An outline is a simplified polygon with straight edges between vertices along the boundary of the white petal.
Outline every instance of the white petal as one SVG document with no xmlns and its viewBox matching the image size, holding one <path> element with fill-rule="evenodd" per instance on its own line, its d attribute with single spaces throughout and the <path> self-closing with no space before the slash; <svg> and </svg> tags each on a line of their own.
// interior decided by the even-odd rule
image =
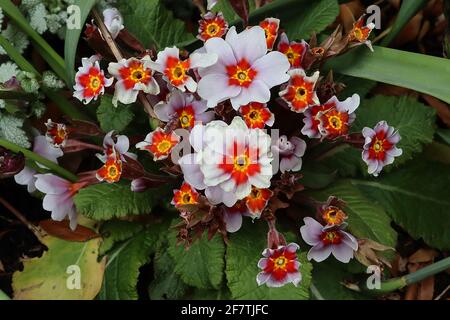
<svg viewBox="0 0 450 320">
<path fill-rule="evenodd" d="M 317 262 L 321 262 L 328 258 L 331 254 L 332 250 L 331 246 L 324 246 L 321 242 L 316 245 L 310 249 L 307 255 L 308 260 L 314 260 Z"/>
<path fill-rule="evenodd" d="M 115 88 L 114 96 L 112 100 L 113 105 L 116 106 L 118 101 L 124 104 L 129 104 L 134 103 L 137 99 L 138 93 L 140 93 L 136 90 L 130 89 L 126 89 L 124 85 L 122 80 L 121 80 L 116 83 Z"/>
<path fill-rule="evenodd" d="M 70 182 L 52 174 L 38 174 L 34 176 L 37 178 L 36 184 L 36 188 L 43 193 L 48 194 L 53 194 L 58 195 L 67 192 Z"/>
<path fill-rule="evenodd" d="M 338 245 L 331 245 L 331 251 L 334 257 L 341 262 L 346 263 L 350 261 L 353 256 L 353 249 L 343 242 Z"/>
<path fill-rule="evenodd" d="M 218 57 L 217 62 L 213 65 L 209 67 L 205 68 L 199 68 L 198 72 L 202 78 L 203 77 L 208 74 L 216 74 L 214 73 L 222 74 L 226 74 L 226 66 L 231 65 L 236 65 L 237 63 L 236 59 L 230 45 L 221 38 L 214 37 L 210 39 L 205 42 L 204 47 L 207 53 L 212 54 L 216 54 Z"/>
<path fill-rule="evenodd" d="M 267 50 L 267 46 L 264 29 L 258 26 L 255 26 L 245 30 L 238 34 L 236 33 L 234 25 L 229 30 L 226 36 L 226 40 L 230 45 L 233 51 L 237 61 L 245 60 L 252 65 L 256 60 L 262 57 L 266 54 Z"/>
<path fill-rule="evenodd" d="M 215 53 L 203 53 L 205 54 L 199 53 L 192 53 L 190 56 L 190 68 L 205 68 L 217 63 L 219 55 Z"/>
<path fill-rule="evenodd" d="M 225 191 L 219 186 L 214 186 L 212 187 L 207 187 L 205 191 L 205 194 L 211 204 L 216 205 L 222 203 L 223 203 L 228 207 L 232 207 L 237 201 L 236 195 L 234 193 Z"/>
<path fill-rule="evenodd" d="M 275 51 L 271 52 L 255 61 L 252 66 L 258 73 L 255 79 L 264 81 L 269 88 L 279 85 L 288 81 L 290 77 L 287 73 L 290 67 L 289 61 L 285 55 L 280 52 Z"/>
<path fill-rule="evenodd" d="M 199 81 L 198 86 L 198 93 L 202 99 L 207 100 L 208 107 L 211 108 L 215 107 L 217 104 L 230 98 L 235 97 L 241 92 L 241 87 L 237 86 L 230 86 L 228 83 L 228 77 L 224 74 L 210 74 L 205 76 Z M 269 99 L 270 97 L 270 91 L 269 93 Z"/>
<path fill-rule="evenodd" d="M 178 162 L 182 170 L 184 177 L 185 181 L 193 187 L 198 190 L 202 190 L 206 188 L 204 181 L 204 176 L 201 170 L 196 158 L 196 154 L 189 154 L 182 157 Z"/>
<path fill-rule="evenodd" d="M 313 246 L 319 243 L 320 243 L 319 235 L 320 236 L 321 235 L 323 226 L 318 222 L 312 218 L 310 217 L 305 217 L 304 220 L 305 225 L 300 228 L 300 232 L 304 241 L 308 244 Z"/>
<path fill-rule="evenodd" d="M 242 91 L 237 95 L 233 97 L 230 97 L 232 105 L 235 110 L 238 110 L 241 106 L 246 105 L 251 102 L 256 102 L 265 103 L 270 100 L 270 91 L 267 85 L 263 81 L 259 80 L 253 80 L 250 86 L 247 88 L 242 87 Z M 236 88 L 240 88 L 237 85 Z"/>
<path fill-rule="evenodd" d="M 242 224 L 242 215 L 239 213 L 231 213 L 227 210 L 226 209 L 222 211 L 224 211 L 223 218 L 226 225 L 226 231 L 232 233 L 237 231 L 241 228 Z"/>
</svg>

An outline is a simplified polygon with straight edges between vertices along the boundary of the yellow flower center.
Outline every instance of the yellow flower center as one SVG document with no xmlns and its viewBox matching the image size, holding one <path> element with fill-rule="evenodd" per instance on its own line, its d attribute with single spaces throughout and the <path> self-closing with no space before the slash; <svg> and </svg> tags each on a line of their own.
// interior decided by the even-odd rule
<svg viewBox="0 0 450 320">
<path fill-rule="evenodd" d="M 303 87 L 299 87 L 296 91 L 296 92 L 295 96 L 297 100 L 305 100 L 307 97 L 307 90 Z"/>
<path fill-rule="evenodd" d="M 180 124 L 182 127 L 183 128 L 190 127 L 193 117 L 194 116 L 190 114 L 185 111 L 183 111 L 179 117 Z"/>
<path fill-rule="evenodd" d="M 240 155 L 240 156 L 235 157 L 234 164 L 234 169 L 238 171 L 246 171 L 250 163 L 248 156 L 244 155 Z"/>
<path fill-rule="evenodd" d="M 284 256 L 279 256 L 281 257 L 276 258 L 274 262 L 276 268 L 281 269 L 285 269 L 286 267 L 286 265 L 288 261 Z"/>
<path fill-rule="evenodd" d="M 375 143 L 373 145 L 373 149 L 376 153 L 383 152 L 384 150 L 383 146 L 383 142 L 377 139 L 376 139 Z"/>
<path fill-rule="evenodd" d="M 96 76 L 92 76 L 90 80 L 90 85 L 93 90 L 95 90 L 99 88 L 101 84 L 101 82 L 100 78 Z"/>
<path fill-rule="evenodd" d="M 331 127 L 337 130 L 341 129 L 342 127 L 342 123 L 341 119 L 337 116 L 332 116 L 328 118 L 328 121 Z"/>
<path fill-rule="evenodd" d="M 209 36 L 213 36 L 217 34 L 217 33 L 220 29 L 219 25 L 215 23 L 211 23 L 210 26 L 209 24 L 206 30 Z"/>
<path fill-rule="evenodd" d="M 162 140 L 157 146 L 158 151 L 162 153 L 166 153 L 171 147 L 172 146 L 171 142 L 167 140 Z"/>
</svg>

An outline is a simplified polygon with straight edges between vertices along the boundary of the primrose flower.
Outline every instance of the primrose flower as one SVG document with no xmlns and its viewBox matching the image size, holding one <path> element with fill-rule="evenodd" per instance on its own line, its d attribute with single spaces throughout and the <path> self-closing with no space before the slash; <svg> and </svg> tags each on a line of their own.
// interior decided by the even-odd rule
<svg viewBox="0 0 450 320">
<path fill-rule="evenodd" d="M 371 51 L 373 51 L 373 48 L 370 40 L 368 40 L 369 37 L 371 32 L 375 27 L 375 23 L 370 23 L 366 25 L 365 26 L 364 16 L 361 16 L 353 25 L 353 27 L 349 34 L 348 38 L 350 42 L 356 42 L 360 44 L 364 44 L 368 46 Z"/>
<path fill-rule="evenodd" d="M 245 204 L 248 210 L 244 215 L 249 216 L 253 218 L 260 218 L 261 214 L 266 207 L 269 201 L 273 195 L 273 193 L 270 189 L 264 188 L 259 188 L 253 187 L 250 193 L 244 200 Z"/>
<path fill-rule="evenodd" d="M 96 177 L 100 182 L 105 181 L 109 183 L 114 183 L 119 181 L 122 174 L 122 160 L 119 158 L 114 154 L 112 155 L 107 157 L 107 158 L 104 164 L 96 173 Z"/>
<path fill-rule="evenodd" d="M 277 51 L 268 53 L 264 30 L 260 26 L 255 26 L 237 34 L 235 27 L 231 27 L 226 35 L 225 40 L 221 38 L 212 38 L 205 42 L 203 49 L 208 53 L 214 53 L 218 55 L 218 63 L 206 68 L 199 68 L 198 71 L 201 78 L 198 85 L 198 94 L 208 102 L 208 107 L 214 107 L 219 103 L 231 98 L 232 107 L 236 110 L 241 106 L 254 102 L 267 103 L 270 99 L 270 88 L 282 84 L 290 79 L 286 73 L 290 66 L 286 56 Z"/>
<path fill-rule="evenodd" d="M 315 89 L 316 83 L 319 77 L 319 73 L 317 70 L 311 77 L 307 77 L 303 69 L 293 69 L 287 72 L 291 77 L 285 89 L 279 93 L 280 97 L 288 104 L 292 111 L 299 113 L 304 112 L 309 107 L 320 104 L 320 102 L 317 96 Z"/>
<path fill-rule="evenodd" d="M 123 28 L 124 30 L 123 19 L 118 9 L 114 8 L 108 8 L 103 11 L 104 21 L 104 23 L 111 35 L 114 40 L 118 35 Z"/>
<path fill-rule="evenodd" d="M 172 198 L 171 204 L 177 207 L 185 205 L 188 205 L 197 204 L 198 202 L 199 193 L 191 186 L 188 183 L 184 182 L 178 191 L 178 189 L 177 189 L 173 191 L 174 195 L 173 200 Z"/>
<path fill-rule="evenodd" d="M 150 56 L 146 55 L 140 60 L 135 58 L 123 59 L 116 63 L 110 63 L 107 71 L 117 79 L 114 96 L 112 101 L 114 106 L 117 106 L 118 101 L 124 104 L 130 104 L 135 102 L 140 91 L 155 95 L 159 93 L 159 87 L 153 76 L 153 71 L 150 67 L 152 62 Z"/>
<path fill-rule="evenodd" d="M 228 24 L 224 18 L 221 12 L 215 14 L 211 12 L 207 12 L 207 13 L 203 15 L 201 20 L 199 20 L 199 26 L 197 38 L 203 41 L 206 41 L 211 38 L 217 37 L 221 37 L 227 33 L 228 29 Z"/>
<path fill-rule="evenodd" d="M 265 284 L 269 287 L 281 287 L 291 282 L 295 287 L 299 284 L 302 278 L 301 274 L 299 270 L 301 264 L 298 260 L 297 255 L 297 250 L 299 250 L 299 245 L 295 243 L 291 243 L 286 246 L 280 246 L 276 249 L 265 249 L 262 254 L 265 258 L 260 259 L 258 263 L 258 267 L 263 270 L 257 275 L 256 280 L 259 286 Z"/>
<path fill-rule="evenodd" d="M 277 47 L 278 51 L 286 55 L 289 61 L 292 68 L 301 68 L 303 59 L 305 55 L 309 48 L 309 45 L 303 39 L 300 43 L 293 41 L 289 42 L 287 35 L 283 32 L 280 36 L 280 40 Z"/>
<path fill-rule="evenodd" d="M 136 148 L 150 152 L 153 156 L 153 161 L 162 160 L 168 158 L 172 150 L 180 141 L 180 137 L 173 132 L 165 133 L 163 129 L 158 127 L 157 129 L 147 135 L 144 141 L 140 142 L 136 144 Z"/>
<path fill-rule="evenodd" d="M 273 113 L 269 109 L 266 104 L 255 102 L 250 103 L 240 107 L 239 111 L 248 127 L 251 128 L 256 128 L 263 129 L 266 125 L 270 127 L 274 124 L 275 118 Z"/>
<path fill-rule="evenodd" d="M 56 147 L 64 147 L 66 143 L 68 136 L 68 131 L 66 125 L 61 123 L 57 123 L 53 122 L 50 118 L 45 124 L 47 128 L 46 135 L 47 141 Z"/>
<path fill-rule="evenodd" d="M 287 171 L 300 171 L 302 164 L 302 158 L 301 158 L 304 154 L 306 149 L 306 145 L 305 141 L 295 136 L 294 136 L 289 139 L 283 134 L 278 140 L 272 147 L 272 152 L 277 154 L 281 157 L 280 166 L 280 171 L 283 173 Z"/>
<path fill-rule="evenodd" d="M 321 215 L 322 219 L 327 223 L 326 227 L 331 227 L 343 225 L 348 217 L 346 213 L 341 209 L 340 208 L 335 206 L 329 205 L 330 206 L 325 206 L 321 211 Z"/>
<path fill-rule="evenodd" d="M 264 29 L 266 38 L 267 48 L 269 51 L 273 49 L 273 47 L 278 35 L 279 26 L 280 24 L 280 20 L 275 18 L 267 18 L 260 22 L 259 26 Z"/>
<path fill-rule="evenodd" d="M 62 156 L 63 156 L 63 152 L 60 148 L 56 147 L 49 143 L 46 137 L 41 135 L 37 135 L 34 139 L 33 151 L 43 157 L 57 164 L 57 159 Z M 14 177 L 16 183 L 22 185 L 26 185 L 29 193 L 33 193 L 36 189 L 35 185 L 36 179 L 35 175 L 37 172 L 35 169 L 25 166 L 23 170 L 16 174 Z M 38 164 L 39 166 L 44 168 L 43 166 Z"/>
<path fill-rule="evenodd" d="M 354 95 L 341 102 L 334 96 L 328 100 L 325 104 L 312 107 L 305 112 L 305 118 L 303 119 L 304 125 L 301 131 L 303 134 L 311 138 L 324 138 L 333 139 L 348 133 L 349 126 L 353 123 L 356 117 L 354 113 L 360 103 L 360 98 L 358 94 L 354 94 Z"/>
<path fill-rule="evenodd" d="M 365 143 L 363 147 L 362 158 L 368 166 L 368 173 L 377 176 L 382 170 L 384 166 L 394 163 L 394 158 L 402 155 L 402 149 L 396 147 L 396 144 L 401 140 L 401 136 L 395 128 L 390 126 L 385 121 L 381 121 L 372 129 L 367 127 L 363 128 L 362 133 L 365 139 Z"/>
<path fill-rule="evenodd" d="M 171 85 L 184 92 L 186 87 L 191 92 L 197 91 L 197 84 L 189 74 L 189 70 L 193 69 L 209 67 L 217 62 L 217 55 L 214 53 L 205 53 L 195 52 L 190 55 L 188 59 L 184 60 L 180 60 L 179 53 L 179 49 L 175 47 L 166 48 L 158 53 L 156 62 L 150 62 L 153 69 L 163 74 L 163 78 Z"/>
<path fill-rule="evenodd" d="M 205 190 L 205 194 L 212 204 L 223 202 L 230 208 L 239 200 L 249 195 L 253 186 L 260 188 L 269 188 L 272 175 L 272 168 L 271 163 L 273 159 L 270 150 L 271 137 L 259 129 L 249 129 L 240 117 L 235 117 L 229 126 L 222 121 L 212 121 L 205 126 L 196 124 L 190 135 L 190 142 L 196 153 L 183 156 L 179 161 L 185 180 L 199 190 Z"/>
<path fill-rule="evenodd" d="M 358 248 L 358 242 L 352 235 L 344 231 L 340 227 L 332 228 L 327 228 L 322 225 L 311 217 L 306 217 L 304 220 L 305 225 L 300 228 L 300 230 L 303 240 L 309 245 L 313 246 L 309 251 L 307 256 L 309 261 L 313 259 L 318 262 L 320 262 L 328 258 L 332 254 L 338 260 L 344 263 L 348 263 L 353 257 L 355 252 Z"/>
<path fill-rule="evenodd" d="M 105 163 L 109 157 L 114 156 L 119 159 L 123 162 L 127 162 L 125 156 L 129 157 L 133 159 L 137 159 L 137 156 L 135 154 L 128 152 L 129 148 L 129 140 L 127 136 L 123 135 L 114 135 L 114 131 L 110 131 L 104 137 L 103 141 L 104 155 L 97 154 L 97 156 L 101 161 Z"/>
<path fill-rule="evenodd" d="M 99 56 L 94 55 L 89 58 L 82 58 L 82 66 L 78 68 L 78 70 L 75 76 L 75 85 L 73 86 L 74 90 L 73 96 L 81 101 L 85 104 L 97 99 L 99 95 L 103 95 L 106 87 L 111 86 L 114 80 L 113 78 L 105 78 L 103 70 L 100 69 L 99 60 Z"/>
<path fill-rule="evenodd" d="M 82 183 L 72 183 L 66 180 L 51 174 L 36 174 L 36 188 L 42 193 L 46 194 L 43 200 L 43 208 L 46 210 L 51 212 L 51 218 L 56 221 L 62 221 L 67 215 L 70 220 L 70 228 L 75 231 L 77 224 L 77 215 L 73 200 L 73 196 L 86 184 Z"/>
<path fill-rule="evenodd" d="M 162 102 L 158 103 L 155 107 L 154 110 L 158 118 L 164 122 L 168 122 L 177 118 L 180 127 L 186 129 L 192 129 L 195 123 L 200 121 L 206 124 L 207 123 L 214 119 L 214 111 L 205 112 L 208 109 L 206 101 L 202 100 L 196 100 L 192 94 L 181 92 L 175 89 L 169 96 L 166 103 Z"/>
</svg>

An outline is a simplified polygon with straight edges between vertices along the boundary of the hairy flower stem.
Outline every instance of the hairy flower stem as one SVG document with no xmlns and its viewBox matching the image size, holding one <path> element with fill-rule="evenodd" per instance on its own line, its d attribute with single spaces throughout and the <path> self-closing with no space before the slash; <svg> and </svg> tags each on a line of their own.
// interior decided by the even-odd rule
<svg viewBox="0 0 450 320">
<path fill-rule="evenodd" d="M 94 8 L 92 11 L 92 13 L 96 22 L 97 23 L 103 37 L 108 45 L 116 60 L 119 61 L 123 59 L 124 57 L 119 48 L 112 37 L 109 31 L 104 23 L 102 18 L 98 11 Z M 140 92 L 138 96 L 139 100 L 143 105 L 148 114 L 153 118 L 158 119 L 150 103 L 146 97 L 144 93 Z"/>
<path fill-rule="evenodd" d="M 446 270 L 450 268 L 450 257 L 446 258 L 425 267 L 417 271 L 401 277 L 392 279 L 385 281 L 381 282 L 381 288 L 368 290 L 365 285 L 360 286 L 360 290 L 372 295 L 377 295 L 384 294 L 403 288 L 407 286 L 421 281 L 429 277 Z"/>
<path fill-rule="evenodd" d="M 72 182 L 76 182 L 78 179 L 76 175 L 72 173 L 53 162 L 27 149 L 21 147 L 13 143 L 3 139 L 0 139 L 0 145 L 13 152 L 17 153 L 22 152 L 27 159 L 37 162 L 46 167 L 51 171 L 57 175 Z"/>
</svg>

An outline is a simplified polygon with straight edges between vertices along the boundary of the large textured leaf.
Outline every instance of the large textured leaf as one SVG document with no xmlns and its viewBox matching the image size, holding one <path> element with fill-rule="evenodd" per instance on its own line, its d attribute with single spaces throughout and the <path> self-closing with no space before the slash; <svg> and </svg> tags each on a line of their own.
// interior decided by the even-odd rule
<svg viewBox="0 0 450 320">
<path fill-rule="evenodd" d="M 76 53 L 81 32 L 82 28 L 75 28 L 71 29 L 67 28 L 65 36 L 64 48 L 65 66 L 68 80 L 73 86 L 75 78 L 75 61 Z M 80 27 L 84 26 L 86 20 L 92 8 L 95 4 L 97 0 L 74 0 L 72 3 L 80 8 Z"/>
<path fill-rule="evenodd" d="M 164 246 L 164 249 L 160 249 L 156 252 L 154 260 L 154 271 L 155 277 L 149 287 L 149 295 L 151 300 L 174 299 L 178 299 L 182 298 L 188 288 L 188 286 L 184 283 L 179 275 L 173 271 L 175 264 L 173 259 Z"/>
<path fill-rule="evenodd" d="M 415 238 L 422 238 L 431 246 L 441 249 L 450 249 L 450 238 L 447 233 L 450 228 L 450 167 L 446 164 L 431 162 L 420 158 L 401 169 L 380 178 L 369 181 L 351 180 L 352 184 L 363 191 L 371 199 L 383 206 L 395 222 L 403 227 Z"/>
<path fill-rule="evenodd" d="M 103 240 L 100 247 L 99 254 L 103 255 L 113 248 L 115 243 L 127 240 L 137 233 L 142 230 L 143 226 L 140 224 L 135 222 L 119 220 L 113 220 L 105 222 L 101 227 L 100 230 Z"/>
<path fill-rule="evenodd" d="M 311 275 L 312 265 L 306 260 L 306 253 L 299 254 L 299 260 L 301 264 L 300 271 L 302 275 L 302 282 L 296 287 L 292 284 L 288 284 L 280 288 L 270 288 L 264 285 L 259 287 L 256 281 L 256 277 L 260 270 L 257 265 L 263 251 L 267 245 L 266 235 L 267 231 L 265 225 L 260 222 L 252 223 L 246 220 L 244 225 L 238 232 L 231 234 L 229 243 L 227 247 L 226 262 L 226 273 L 228 284 L 233 299 L 270 300 L 288 299 L 299 300 L 304 300 L 309 298 L 309 288 L 311 281 Z"/>
<path fill-rule="evenodd" d="M 347 266 L 333 259 L 328 259 L 320 263 L 315 263 L 313 271 L 313 285 L 311 291 L 313 298 L 320 300 L 352 300 L 367 299 L 370 298 L 347 288 L 341 283 L 348 279 L 349 273 L 345 270 Z"/>
<path fill-rule="evenodd" d="M 139 268 L 150 261 L 150 255 L 155 252 L 162 228 L 161 226 L 153 226 L 143 230 L 119 245 L 109 252 L 107 259 L 105 274 L 101 290 L 97 298 L 103 300 L 134 300 L 138 298 L 136 287 L 137 281 L 139 274 Z"/>
<path fill-rule="evenodd" d="M 448 83 L 450 83 L 450 60 L 431 56 L 375 46 L 373 53 L 365 47 L 362 47 L 351 51 L 343 56 L 331 59 L 325 66 L 339 73 L 356 77 L 382 82 L 407 88 L 431 95 L 444 101 L 450 104 L 450 90 L 448 90 Z"/>
<path fill-rule="evenodd" d="M 41 241 L 48 247 L 48 251 L 44 252 L 42 257 L 24 260 L 24 270 L 15 272 L 13 276 L 14 299 L 37 300 L 90 300 L 94 298 L 99 291 L 102 284 L 102 280 L 105 267 L 105 260 L 97 262 L 100 239 L 95 239 L 85 242 L 71 242 L 63 240 L 50 236 L 45 236 Z M 76 277 L 77 273 L 80 277 L 81 289 L 69 288 L 67 284 L 72 282 L 70 277 Z M 74 270 L 79 267 L 79 274 Z"/>
<path fill-rule="evenodd" d="M 375 203 L 358 190 L 359 189 L 346 180 L 343 180 L 324 190 L 316 191 L 310 193 L 317 201 L 326 201 L 329 196 L 333 195 L 345 201 L 346 205 L 345 211 L 348 215 L 349 230 L 358 238 L 368 238 L 389 246 L 395 246 L 396 240 L 396 234 L 390 225 L 391 220 L 381 205 Z"/>
<path fill-rule="evenodd" d="M 169 246 L 168 250 L 175 263 L 175 267 L 174 271 L 178 274 L 185 283 L 192 286 L 205 289 L 214 288 L 219 288 L 223 278 L 225 246 L 223 240 L 220 235 L 217 234 L 209 241 L 206 233 L 199 239 L 194 242 L 191 247 L 187 250 L 181 245 L 176 247 L 176 231 L 172 230 L 169 234 Z"/>
<path fill-rule="evenodd" d="M 165 188 L 161 188 L 158 193 L 151 191 L 141 192 L 143 193 L 132 192 L 129 184 L 120 182 L 121 183 L 109 184 L 105 183 L 94 185 L 81 189 L 74 198 L 75 205 L 78 211 L 86 216 L 95 220 L 107 220 L 116 217 L 123 217 L 129 215 L 136 215 L 149 213 L 157 200 L 162 198 Z"/>
<path fill-rule="evenodd" d="M 412 158 L 413 154 L 420 152 L 425 144 L 431 143 L 435 129 L 435 114 L 434 110 L 411 98 L 407 97 L 397 97 L 377 96 L 371 99 L 363 100 L 360 107 L 356 110 L 356 120 L 350 131 L 359 132 L 365 127 L 374 127 L 380 120 L 386 120 L 388 124 L 395 127 L 399 132 L 402 138 L 398 145 L 403 151 L 402 156 L 396 158 L 393 165 L 386 167 L 386 170 L 399 165 Z M 343 145 L 334 153 L 330 154 L 326 161 L 327 163 L 340 170 L 343 175 L 354 175 L 359 168 L 362 172 L 367 172 L 367 166 L 362 160 L 361 155 L 361 151 L 355 148 Z"/>
<path fill-rule="evenodd" d="M 290 39 L 306 39 L 310 37 L 313 32 L 319 33 L 325 29 L 329 25 L 333 23 L 339 13 L 339 6 L 336 0 L 318 0 L 314 1 L 310 1 L 300 4 L 296 7 L 291 8 L 297 11 L 296 17 L 288 18 L 282 22 L 287 34 Z"/>
<path fill-rule="evenodd" d="M 131 106 L 127 106 L 120 103 L 119 102 L 117 107 L 114 107 L 112 103 L 112 97 L 107 95 L 106 95 L 101 98 L 101 102 L 97 110 L 97 117 L 99 121 L 101 127 L 103 131 L 108 132 L 114 130 L 118 132 L 122 132 L 128 125 L 133 119 L 134 115 L 133 111 L 131 110 Z"/>
<path fill-rule="evenodd" d="M 164 7 L 161 0 L 148 0 L 144 1 L 138 0 L 129 0 L 118 3 L 118 7 L 124 18 L 124 23 L 127 27 L 129 31 L 133 33 L 147 47 L 156 46 L 160 51 L 166 47 L 177 45 L 177 44 L 194 39 L 193 35 L 187 32 L 186 27 L 183 21 L 174 18 L 172 13 Z"/>
</svg>

